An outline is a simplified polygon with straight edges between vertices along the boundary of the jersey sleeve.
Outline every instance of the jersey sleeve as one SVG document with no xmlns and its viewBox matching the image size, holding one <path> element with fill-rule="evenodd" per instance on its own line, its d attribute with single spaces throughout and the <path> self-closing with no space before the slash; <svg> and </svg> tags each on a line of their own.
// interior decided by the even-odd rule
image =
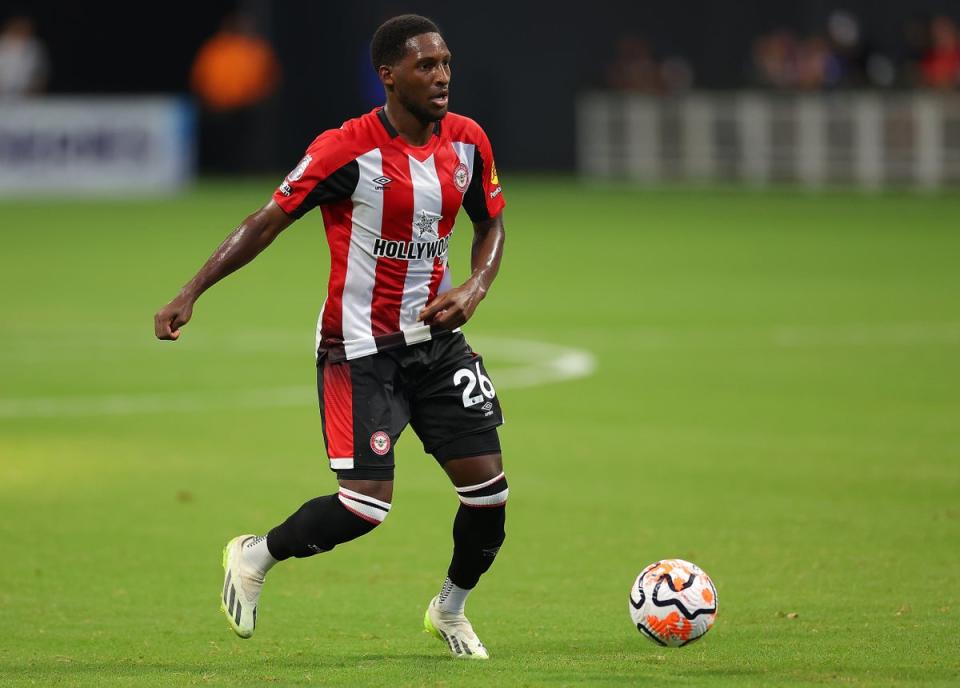
<svg viewBox="0 0 960 688">
<path fill-rule="evenodd" d="M 472 221 L 479 222 L 496 216 L 504 209 L 505 203 L 493 156 L 492 147 L 486 133 L 477 126 L 478 140 L 475 147 L 472 176 L 469 186 L 464 195 L 463 206 Z"/>
<path fill-rule="evenodd" d="M 273 200 L 289 215 L 295 218 L 300 218 L 314 207 L 339 201 L 350 197 L 354 191 L 359 178 L 359 168 L 355 159 L 342 164 L 338 164 L 340 157 L 336 129 L 323 133 L 313 141 L 299 163 L 285 178 L 273 195 Z"/>
</svg>

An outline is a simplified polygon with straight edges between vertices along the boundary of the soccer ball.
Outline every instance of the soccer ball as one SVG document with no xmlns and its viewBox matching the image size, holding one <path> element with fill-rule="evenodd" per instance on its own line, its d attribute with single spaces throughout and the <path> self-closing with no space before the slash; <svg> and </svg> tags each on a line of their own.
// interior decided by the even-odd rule
<svg viewBox="0 0 960 688">
<path fill-rule="evenodd" d="M 699 639 L 713 626 L 717 611 L 717 595 L 715 587 L 709 576 L 693 563 L 679 559 L 668 559 L 656 562 L 646 567 L 636 579 L 630 591 L 628 607 L 632 621 L 643 635 L 661 646 L 680 647 Z"/>
</svg>

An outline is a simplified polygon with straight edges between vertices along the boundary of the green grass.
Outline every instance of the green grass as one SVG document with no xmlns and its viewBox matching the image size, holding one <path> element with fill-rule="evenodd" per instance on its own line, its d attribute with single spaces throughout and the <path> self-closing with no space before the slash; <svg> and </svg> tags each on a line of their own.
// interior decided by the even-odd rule
<svg viewBox="0 0 960 688">
<path fill-rule="evenodd" d="M 411 433 L 399 443 L 394 512 L 382 528 L 329 554 L 279 565 L 270 575 L 254 640 L 235 639 L 217 608 L 221 545 L 236 533 L 267 530 L 313 495 L 332 493 L 311 386 L 314 317 L 324 296 L 327 258 L 319 214 L 302 219 L 257 261 L 204 296 L 178 344 L 152 339 L 152 313 L 175 293 L 235 223 L 267 197 L 272 182 L 205 185 L 180 199 L 121 202 L 29 202 L 0 204 L 0 278 L 4 307 L 0 351 L 0 538 L 4 553 L 0 589 L 0 685 L 431 685 L 957 685 L 960 674 L 960 197 L 590 188 L 561 179 L 505 181 L 508 239 L 501 277 L 466 332 L 478 342 L 506 336 L 588 349 L 599 364 L 590 378 L 499 392 L 509 421 L 501 433 L 511 488 L 507 544 L 469 603 L 470 616 L 494 657 L 489 663 L 456 663 L 420 627 L 423 608 L 443 579 L 456 500 L 445 479 Z M 711 573 L 720 594 L 718 623 L 704 641 L 681 651 L 656 648 L 630 627 L 627 588 L 643 565 L 663 557 L 689 558 Z M 257 395 L 286 387 L 305 388 L 300 405 L 257 404 Z M 470 224 L 463 221 L 452 251 L 455 274 L 465 275 Z M 165 406 L 104 415 L 104 399 L 117 397 Z M 492 378 L 514 364 L 496 348 L 486 355 Z"/>
</svg>

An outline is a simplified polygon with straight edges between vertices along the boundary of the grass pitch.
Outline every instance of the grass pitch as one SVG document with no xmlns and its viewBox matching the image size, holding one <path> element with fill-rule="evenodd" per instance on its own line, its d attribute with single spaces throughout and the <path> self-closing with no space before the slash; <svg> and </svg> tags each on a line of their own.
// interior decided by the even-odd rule
<svg viewBox="0 0 960 688">
<path fill-rule="evenodd" d="M 232 635 L 218 609 L 221 547 L 235 533 L 265 531 L 310 497 L 332 492 L 313 395 L 313 321 L 324 296 L 327 259 L 318 213 L 296 223 L 258 261 L 205 294 L 178 344 L 154 341 L 151 315 L 186 281 L 234 224 L 268 197 L 273 182 L 210 184 L 173 201 L 29 202 L 0 204 L 0 284 L 5 301 L 0 348 L 0 538 L 4 553 L 0 590 L 0 685 L 411 685 L 456 686 L 549 685 L 955 685 L 960 679 L 960 234 L 960 198 L 730 191 L 651 191 L 582 187 L 566 180 L 505 180 L 507 241 L 501 277 L 466 331 L 486 356 L 494 383 L 517 363 L 504 345 L 485 352 L 479 343 L 507 337 L 585 349 L 598 361 L 593 376 L 499 391 L 508 421 L 502 436 L 511 491 L 505 547 L 467 609 L 493 657 L 488 663 L 457 663 L 421 627 L 423 608 L 444 578 L 457 499 L 410 431 L 400 442 L 394 508 L 384 527 L 331 553 L 277 566 L 265 587 L 256 637 L 245 642 Z M 681 651 L 656 648 L 631 627 L 626 609 L 629 584 L 644 565 L 664 556 L 691 559 L 711 574 L 720 593 L 718 623 L 703 641 Z M 470 226 L 464 217 L 451 251 L 455 275 L 466 275 Z"/>
</svg>

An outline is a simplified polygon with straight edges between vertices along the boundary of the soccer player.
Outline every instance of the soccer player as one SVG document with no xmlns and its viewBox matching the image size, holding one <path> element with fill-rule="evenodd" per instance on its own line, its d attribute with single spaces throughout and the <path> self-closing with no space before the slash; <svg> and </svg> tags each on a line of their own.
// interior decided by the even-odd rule
<svg viewBox="0 0 960 688">
<path fill-rule="evenodd" d="M 279 561 L 312 556 L 373 531 L 390 513 L 393 488 L 395 443 L 408 422 L 449 477 L 461 502 L 453 524 L 453 555 L 444 581 L 425 611 L 424 625 L 459 658 L 486 659 L 489 655 L 464 614 L 465 600 L 492 563 L 503 541 L 507 492 L 497 428 L 503 422 L 499 401 L 480 356 L 469 347 L 459 329 L 476 310 L 499 270 L 504 239 L 503 199 L 488 137 L 473 119 L 447 112 L 452 56 L 436 25 L 422 16 L 402 14 L 378 27 L 371 42 L 371 58 L 385 89 L 386 105 L 319 135 L 267 204 L 242 221 L 171 302 L 155 315 L 156 337 L 176 341 L 200 294 L 259 254 L 289 225 L 319 205 L 332 257 L 327 295 L 317 326 L 317 382 L 325 448 L 340 487 L 337 493 L 312 499 L 265 535 L 241 535 L 226 543 L 221 605 L 235 633 L 247 639 L 255 630 L 259 597 L 266 573 Z M 461 205 L 474 226 L 470 276 L 454 287 L 446 250 Z"/>
</svg>

